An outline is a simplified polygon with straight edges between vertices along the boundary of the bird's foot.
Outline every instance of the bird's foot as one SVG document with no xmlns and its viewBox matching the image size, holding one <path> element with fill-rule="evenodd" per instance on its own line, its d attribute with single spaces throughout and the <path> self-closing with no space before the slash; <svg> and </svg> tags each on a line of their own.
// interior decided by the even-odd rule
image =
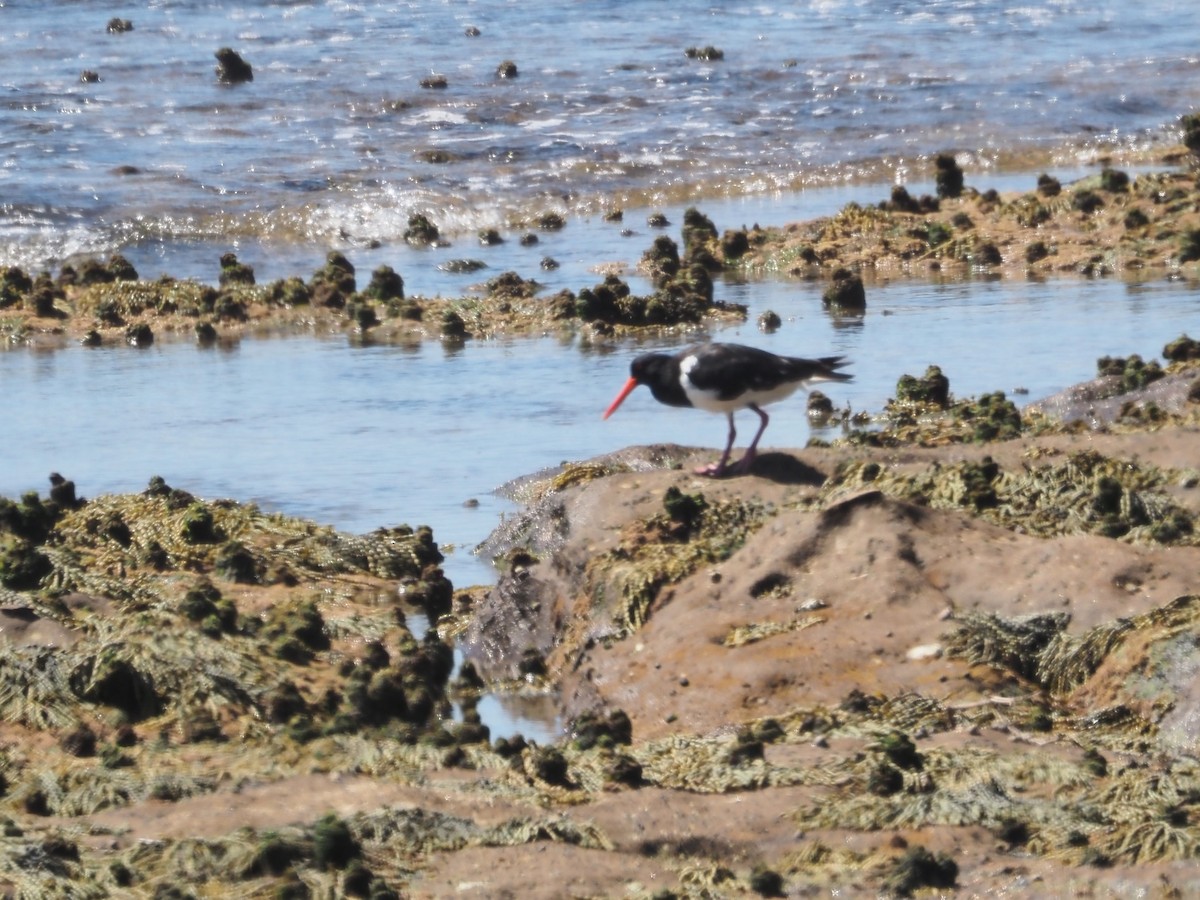
<svg viewBox="0 0 1200 900">
<path fill-rule="evenodd" d="M 752 468 L 756 458 L 756 452 L 753 450 L 748 450 L 746 454 L 736 463 L 729 467 L 730 472 L 740 475 L 749 474 Z"/>
<path fill-rule="evenodd" d="M 694 474 L 707 477 L 720 478 L 730 470 L 723 462 L 711 464 L 707 466 L 698 467 L 693 470 Z"/>
</svg>

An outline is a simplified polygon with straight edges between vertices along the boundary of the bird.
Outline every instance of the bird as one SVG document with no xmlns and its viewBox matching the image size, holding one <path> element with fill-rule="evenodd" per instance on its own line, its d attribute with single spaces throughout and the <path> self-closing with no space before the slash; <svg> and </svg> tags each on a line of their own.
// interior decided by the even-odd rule
<svg viewBox="0 0 1200 900">
<path fill-rule="evenodd" d="M 743 474 L 749 471 L 755 459 L 757 445 L 770 419 L 762 407 L 786 398 L 797 390 L 817 382 L 850 381 L 852 376 L 837 370 L 848 364 L 841 355 L 812 359 L 783 356 L 750 346 L 728 343 L 711 342 L 691 345 L 674 354 L 655 352 L 638 355 L 630 364 L 630 377 L 601 417 L 607 420 L 638 385 L 647 385 L 656 400 L 668 406 L 691 407 L 727 415 L 729 426 L 727 442 L 719 462 L 695 470 L 697 474 L 720 478 L 729 473 Z M 742 458 L 731 466 L 729 460 L 736 435 L 734 411 L 748 408 L 760 416 L 761 424 Z"/>
</svg>

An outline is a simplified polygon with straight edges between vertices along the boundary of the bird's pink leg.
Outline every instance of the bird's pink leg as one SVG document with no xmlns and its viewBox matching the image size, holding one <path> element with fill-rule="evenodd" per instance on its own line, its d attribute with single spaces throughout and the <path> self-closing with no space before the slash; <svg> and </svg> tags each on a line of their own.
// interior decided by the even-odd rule
<svg viewBox="0 0 1200 900">
<path fill-rule="evenodd" d="M 748 473 L 756 457 L 756 447 L 769 421 L 767 413 L 755 404 L 750 404 L 749 408 L 758 414 L 761 419 L 761 424 L 756 434 L 744 455 L 733 467 L 733 471 L 739 474 Z"/>
<path fill-rule="evenodd" d="M 725 473 L 736 435 L 732 411 L 727 416 L 729 425 L 728 439 L 722 456 L 719 462 L 694 469 L 695 474 L 713 477 L 719 477 Z"/>
</svg>

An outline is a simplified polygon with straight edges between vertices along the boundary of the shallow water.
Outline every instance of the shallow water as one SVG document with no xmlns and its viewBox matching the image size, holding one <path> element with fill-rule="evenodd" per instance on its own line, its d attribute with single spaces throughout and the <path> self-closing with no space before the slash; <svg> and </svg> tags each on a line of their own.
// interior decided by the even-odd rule
<svg viewBox="0 0 1200 900">
<path fill-rule="evenodd" d="M 817 0 L 730 6 L 707 1 L 442 0 L 409 2 L 159 0 L 129 11 L 98 0 L 72 2 L 67 23 L 59 4 L 0 3 L 0 262 L 39 269 L 78 254 L 104 254 L 144 242 L 173 245 L 208 240 L 226 250 L 262 244 L 283 252 L 310 244 L 323 249 L 398 243 L 412 212 L 428 213 L 448 232 L 462 235 L 548 210 L 591 216 L 612 205 L 634 208 L 868 180 L 909 182 L 927 173 L 930 154 L 955 151 L 974 175 L 1055 153 L 1063 163 L 1111 145 L 1138 145 L 1172 135 L 1179 115 L 1198 104 L 1200 5 L 1161 0 L 1139 2 L 1135 14 L 1120 0 Z M 224 45 L 238 50 L 254 68 L 254 82 L 233 87 L 216 84 L 213 53 Z M 724 52 L 721 61 L 687 59 L 685 49 L 712 45 Z M 133 31 L 109 35 L 104 27 L 115 12 L 132 20 Z M 433 72 L 447 77 L 446 90 L 423 90 L 418 82 Z M 518 63 L 519 78 L 498 80 L 495 69 L 504 59 Z M 82 83 L 84 69 L 100 80 Z"/>
<path fill-rule="evenodd" d="M 645 392 L 636 392 L 610 420 L 599 416 L 625 379 L 630 358 L 645 348 L 631 344 L 587 344 L 568 336 L 472 342 L 455 349 L 431 341 L 415 347 L 363 346 L 343 337 L 244 340 L 231 346 L 200 348 L 190 343 L 0 352 L 0 377 L 6 408 L 0 495 L 45 489 L 52 469 L 74 479 L 82 495 L 141 490 L 152 474 L 199 495 L 249 501 L 356 532 L 405 522 L 431 525 L 439 542 L 455 546 L 446 567 L 456 586 L 489 581 L 492 573 L 470 551 L 511 507 L 493 489 L 514 477 L 633 444 L 666 441 L 719 448 L 726 432 L 722 418 L 687 410 L 664 410 Z M 1156 358 L 1165 342 L 1196 325 L 1200 300 L 1193 290 L 1171 281 L 1134 286 L 1115 281 L 1032 283 L 897 284 L 873 289 L 863 319 L 838 319 L 823 312 L 818 284 L 768 281 L 718 286 L 719 296 L 751 306 L 751 321 L 715 336 L 798 355 L 845 354 L 856 380 L 826 390 L 837 405 L 878 412 L 903 373 L 920 375 L 928 364 L 940 364 L 958 396 L 1021 388 L 1034 399 L 1094 375 L 1097 356 L 1136 353 Z M 801 397 L 776 407 L 763 446 L 802 447 L 810 434 Z M 777 334 L 761 334 L 753 325 L 754 315 L 770 307 L 785 320 Z"/>
</svg>

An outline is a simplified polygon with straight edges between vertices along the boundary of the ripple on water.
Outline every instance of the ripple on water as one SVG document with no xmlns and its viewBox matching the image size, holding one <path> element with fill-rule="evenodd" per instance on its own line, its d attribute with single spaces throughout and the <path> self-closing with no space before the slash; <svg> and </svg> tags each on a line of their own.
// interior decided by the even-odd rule
<svg viewBox="0 0 1200 900">
<path fill-rule="evenodd" d="M 998 0 L 982 0 L 966 12 L 954 4 L 822 4 L 791 18 L 767 7 L 728 10 L 686 0 L 675 19 L 649 0 L 565 6 L 545 0 L 519 4 L 482 0 L 471 7 L 484 32 L 478 40 L 463 35 L 464 23 L 442 4 L 406 5 L 398 16 L 318 3 L 280 14 L 267 0 L 238 5 L 189 3 L 143 9 L 133 31 L 85 51 L 61 39 L 53 7 L 6 7 L 6 30 L 0 34 L 0 80 L 15 98 L 0 107 L 0 135 L 38 134 L 37 152 L 4 147 L 6 201 L 17 207 L 41 203 L 72 212 L 105 252 L 118 248 L 116 220 L 138 220 L 166 238 L 192 239 L 196 222 L 215 224 L 226 242 L 284 237 L 258 230 L 307 201 L 293 187 L 310 181 L 326 207 L 353 196 L 360 209 L 397 201 L 372 195 L 378 183 L 426 186 L 430 209 L 500 209 L 506 221 L 538 198 L 569 197 L 571 203 L 649 205 L 656 195 L 697 197 L 761 185 L 780 191 L 915 164 L 944 149 L 995 157 L 1023 148 L 1083 147 L 1171 130 L 1194 81 L 1196 64 L 1190 37 L 1200 26 L 1200 7 L 1148 0 L 1131 19 L 1117 0 L 1013 7 Z M 0 258 L 43 265 L 63 258 L 55 238 L 9 219 Z M 260 77 L 236 88 L 218 86 L 212 76 L 214 47 L 235 44 Z M 164 165 L 183 166 L 182 177 L 148 187 L 93 176 L 126 165 L 152 173 Z M 351 228 L 363 240 L 398 241 L 405 225 L 399 217 L 369 235 Z M 103 23 L 110 11 L 96 0 L 82 0 L 72 14 Z M 505 148 L 501 166 L 516 166 L 517 177 L 499 179 L 493 154 L 472 152 L 479 145 Z M 721 62 L 688 60 L 684 48 L 720 44 Z M 446 91 L 421 90 L 418 82 L 432 71 L 448 72 Z M 520 78 L 496 80 L 495 67 L 503 57 L 518 62 Z M 100 81 L 86 85 L 63 75 L 85 65 L 99 71 Z M 431 146 L 447 153 L 451 162 L 431 162 L 404 149 Z M 969 15 L 971 27 L 951 22 L 954 15 Z"/>
</svg>

